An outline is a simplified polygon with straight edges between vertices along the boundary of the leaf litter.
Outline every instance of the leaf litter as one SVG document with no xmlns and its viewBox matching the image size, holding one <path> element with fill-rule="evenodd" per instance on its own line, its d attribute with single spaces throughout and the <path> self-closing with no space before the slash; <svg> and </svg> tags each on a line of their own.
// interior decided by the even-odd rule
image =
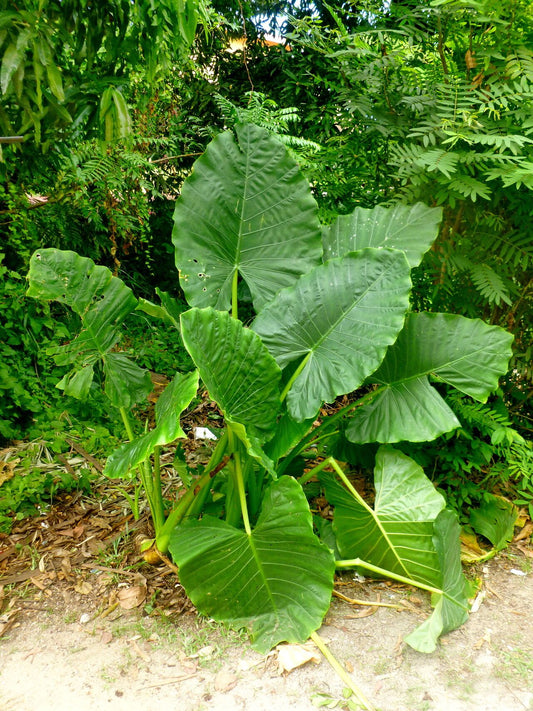
<svg viewBox="0 0 533 711">
<path fill-rule="evenodd" d="M 76 493 L 59 496 L 53 506 L 39 516 L 15 522 L 11 534 L 0 534 L 0 644 L 4 645 L 28 627 L 36 613 L 48 614 L 57 608 L 87 629 L 98 630 L 97 644 L 111 651 L 117 641 L 109 625 L 138 621 L 166 620 L 177 630 L 188 629 L 197 616 L 175 574 L 163 560 L 152 566 L 145 564 L 138 542 L 152 534 L 146 514 L 134 521 L 125 496 L 107 480 L 98 480 L 90 497 Z M 385 711 L 407 709 L 397 697 L 396 684 L 386 682 L 401 673 L 407 655 L 411 658 L 414 669 L 432 664 L 396 642 L 411 623 L 401 616 L 426 614 L 429 602 L 416 596 L 406 586 L 388 581 L 361 581 L 344 573 L 336 582 L 336 598 L 324 623 L 329 636 L 340 636 L 345 644 L 336 650 L 346 669 L 364 680 L 368 669 L 350 652 L 361 646 L 361 657 L 373 658 L 367 644 L 369 638 L 383 639 L 394 633 L 386 661 L 380 662 L 366 680 L 366 687 L 378 699 L 388 697 L 380 706 Z M 328 688 L 336 686 L 325 664 L 315 671 L 317 652 L 312 645 L 279 645 L 275 652 L 263 658 L 246 649 L 252 660 L 242 658 L 243 640 L 235 642 L 241 649 L 238 662 L 206 675 L 202 665 L 215 663 L 219 655 L 210 643 L 178 658 L 179 672 L 166 677 L 153 669 L 154 651 L 160 642 L 156 636 L 146 641 L 141 637 L 130 637 L 128 644 L 131 655 L 150 668 L 149 678 L 139 681 L 139 690 L 177 688 L 194 682 L 198 704 L 203 702 L 198 690 L 209 676 L 213 697 L 242 693 L 241 677 L 251 675 L 265 687 L 281 674 L 317 680 Z M 510 628 L 509 613 L 523 626 L 520 617 L 529 614 L 529 602 L 525 613 L 526 596 L 511 597 L 511 578 L 531 590 L 531 522 L 525 519 L 512 547 L 514 558 L 500 557 L 477 573 L 482 581 L 475 617 L 490 614 L 491 623 L 467 647 L 468 655 L 500 646 L 486 630 L 497 628 L 492 615 L 496 605 L 506 607 L 507 618 L 499 625 Z M 445 651 L 470 633 L 471 622 L 465 628 L 441 641 Z M 52 649 L 35 644 L 27 650 L 28 660 L 52 654 Z M 506 682 L 503 686 L 512 697 L 533 701 L 533 693 L 520 688 L 511 692 Z M 209 451 L 199 453 L 197 444 L 188 440 L 184 444 L 201 459 L 209 456 Z M 196 422 L 205 425 L 208 408 L 198 407 Z M 526 709 L 522 701 L 506 706 L 499 701 L 493 708 Z M 523 645 L 533 653 L 533 632 L 529 629 Z M 481 549 L 477 542 L 462 540 L 471 547 L 474 560 Z M 287 708 L 312 708 L 309 692 L 301 705 Z M 117 699 L 127 699 L 126 690 L 108 707 L 120 709 Z M 393 672 L 378 674 L 381 663 Z M 476 706 L 448 706 L 463 711 Z M 391 615 L 383 629 L 383 615 Z M 517 566 L 517 558 L 525 562 L 521 569 Z M 341 702 L 341 689 L 334 698 Z M 396 694 L 395 704 L 386 704 Z M 89 705 L 80 709 L 98 709 Z M 429 704 L 428 709 L 441 707 Z"/>
</svg>

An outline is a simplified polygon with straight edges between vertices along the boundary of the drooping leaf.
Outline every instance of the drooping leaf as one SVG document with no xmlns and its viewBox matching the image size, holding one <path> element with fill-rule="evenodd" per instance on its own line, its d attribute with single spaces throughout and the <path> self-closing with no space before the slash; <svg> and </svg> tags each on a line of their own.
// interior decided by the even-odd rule
<svg viewBox="0 0 533 711">
<path fill-rule="evenodd" d="M 2 94 L 6 94 L 10 85 L 11 80 L 24 61 L 27 47 L 32 35 L 32 29 L 27 27 L 21 30 L 17 38 L 16 43 L 10 43 L 3 54 L 0 72 L 0 86 Z"/>
<path fill-rule="evenodd" d="M 246 627 L 251 630 L 253 645 L 262 654 L 280 642 L 303 642 L 318 628 L 329 607 L 335 567 L 332 553 L 313 533 L 312 520 L 307 501 L 299 484 L 291 477 L 281 477 L 266 489 L 260 516 L 251 535 L 230 526 L 223 521 L 206 516 L 201 520 L 183 524 L 176 528 L 171 537 L 170 551 L 180 570 L 180 580 L 193 603 L 201 612 L 236 629 Z"/>
<path fill-rule="evenodd" d="M 499 551 L 506 547 L 512 539 L 514 534 L 514 528 L 517 517 L 517 510 L 513 503 L 497 496 L 487 494 L 481 505 L 476 509 L 472 509 L 470 513 L 470 524 L 475 531 L 483 536 L 493 544 L 495 551 Z"/>
<path fill-rule="evenodd" d="M 439 635 L 455 629 L 466 620 L 468 608 L 467 586 L 460 564 L 460 530 L 455 513 L 444 509 L 445 502 L 419 466 L 407 456 L 387 446 L 381 446 L 376 457 L 375 480 L 376 495 L 373 510 L 357 493 L 342 486 L 329 474 L 323 474 L 327 498 L 335 507 L 333 526 L 340 555 L 347 560 L 357 560 L 364 569 L 363 562 L 388 572 L 431 587 L 434 591 L 432 599 L 435 609 L 430 617 L 405 640 L 418 651 L 429 652 L 434 650 Z"/>
<path fill-rule="evenodd" d="M 433 439 L 459 426 L 457 418 L 435 389 L 429 383 L 428 376 L 433 375 L 483 403 L 497 386 L 499 377 L 505 374 L 511 354 L 512 335 L 497 326 L 490 326 L 478 319 L 468 319 L 459 315 L 430 313 L 412 313 L 407 318 L 403 329 L 394 345 L 390 347 L 381 366 L 371 375 L 370 381 L 386 386 L 370 403 L 357 410 L 346 431 L 348 440 L 361 443 L 368 442 L 424 441 Z"/>
<path fill-rule="evenodd" d="M 107 476 L 121 478 L 125 477 L 141 463 L 154 453 L 155 447 L 169 444 L 178 438 L 186 436 L 180 425 L 180 416 L 196 394 L 198 386 L 198 371 L 185 374 L 176 373 L 173 379 L 167 386 L 156 402 L 155 411 L 156 426 L 153 430 L 135 440 L 125 443 L 112 453 L 107 460 L 104 471 Z"/>
<path fill-rule="evenodd" d="M 230 317 L 228 313 L 211 308 L 190 310 L 180 315 L 183 342 L 200 372 L 201 377 L 211 396 L 218 404 L 227 420 L 245 425 L 248 435 L 255 437 L 260 444 L 271 436 L 280 404 L 280 393 L 279 386 L 281 373 L 276 363 L 258 336 L 236 319 Z"/>
<path fill-rule="evenodd" d="M 324 260 L 342 256 L 347 253 L 369 247 L 379 248 L 386 247 L 404 251 L 411 267 L 417 266 L 437 236 L 438 228 L 442 218 L 442 209 L 429 207 L 421 203 L 410 206 L 398 204 L 390 208 L 379 206 L 370 209 L 356 208 L 351 214 L 339 216 L 333 224 L 323 229 Z"/>
<path fill-rule="evenodd" d="M 123 319 L 137 307 L 137 300 L 131 291 L 122 281 L 111 274 L 110 270 L 72 252 L 53 249 L 44 249 L 33 253 L 30 262 L 28 296 L 39 299 L 58 301 L 67 305 L 80 316 L 82 327 L 80 333 L 69 343 L 58 348 L 54 347 L 49 351 L 59 365 L 73 365 L 73 369 L 57 384 L 69 395 L 80 398 L 87 396 L 93 380 L 94 366 L 101 361 L 106 378 L 105 390 L 114 406 L 128 408 L 145 398 L 152 389 L 152 383 L 148 372 L 141 369 L 124 354 L 111 351 L 120 338 L 120 329 Z"/>
<path fill-rule="evenodd" d="M 295 361 L 300 369 L 288 393 L 287 404 L 291 416 L 298 421 L 314 417 L 323 401 L 331 402 L 339 395 L 355 390 L 380 364 L 388 346 L 394 342 L 402 326 L 407 307 L 410 285 L 409 266 L 403 252 L 385 249 L 365 249 L 328 262 L 317 267 L 299 279 L 293 287 L 282 290 L 277 296 L 254 320 L 253 329 L 261 338 L 281 368 Z"/>
<path fill-rule="evenodd" d="M 440 593 L 433 594 L 432 603 L 435 609 L 429 618 L 404 640 L 417 651 L 430 653 L 435 650 L 438 637 L 459 627 L 467 620 L 469 607 L 468 598 L 468 585 L 463 573 L 460 558 L 460 527 L 455 513 L 449 510 L 443 510 L 434 522 L 434 532 L 433 543 L 438 557 L 440 574 L 436 587 L 441 589 Z"/>
<path fill-rule="evenodd" d="M 370 403 L 355 411 L 355 415 L 346 428 L 347 439 L 355 443 L 368 443 L 372 442 L 391 443 L 402 441 L 430 441 L 444 433 L 455 429 L 460 426 L 460 422 L 449 406 L 430 383 L 426 376 L 391 384 L 379 391 Z"/>
<path fill-rule="evenodd" d="M 347 559 L 360 559 L 391 572 L 432 586 L 440 575 L 437 555 L 432 541 L 434 520 L 445 507 L 445 499 L 435 489 L 419 465 L 407 456 L 391 447 L 383 446 L 377 451 L 375 473 L 375 501 L 373 510 L 359 495 L 355 496 L 331 475 L 324 475 L 327 499 L 335 508 L 333 526 L 341 556 Z"/>
<path fill-rule="evenodd" d="M 61 102 L 65 101 L 65 96 L 63 86 L 61 74 L 59 70 L 55 64 L 52 62 L 46 65 L 47 76 L 50 88 L 55 97 Z"/>
<path fill-rule="evenodd" d="M 230 307 L 232 284 L 236 271 L 245 280 L 251 292 L 255 309 L 260 310 L 280 289 L 289 285 L 320 261 L 322 251 L 317 207 L 307 182 L 283 145 L 265 130 L 251 124 L 238 124 L 234 132 L 228 131 L 215 138 L 195 165 L 192 173 L 183 184 L 181 197 L 177 202 L 174 217 L 173 241 L 176 249 L 176 264 L 180 272 L 180 283 L 191 306 L 202 307 L 211 306 L 224 311 Z"/>
</svg>

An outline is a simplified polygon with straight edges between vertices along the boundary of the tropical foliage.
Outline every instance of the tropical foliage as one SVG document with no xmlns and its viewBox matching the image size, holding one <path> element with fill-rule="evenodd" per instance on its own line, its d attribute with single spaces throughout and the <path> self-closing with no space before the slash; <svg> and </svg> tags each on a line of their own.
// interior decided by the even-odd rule
<svg viewBox="0 0 533 711">
<path fill-rule="evenodd" d="M 435 610 L 429 621 L 407 639 L 419 651 L 432 651 L 439 635 L 462 624 L 467 615 L 467 587 L 461 571 L 457 520 L 415 461 L 389 446 L 376 451 L 375 508 L 368 507 L 334 457 L 327 457 L 314 467 L 295 468 L 295 457 L 314 451 L 340 424 L 349 442 L 392 442 L 433 438 L 457 428 L 459 422 L 428 378 L 432 377 L 484 403 L 508 368 L 512 336 L 500 328 L 453 314 L 409 313 L 410 273 L 435 238 L 441 210 L 418 205 L 413 210 L 358 210 L 338 227 L 321 229 L 310 187 L 282 143 L 254 124 L 241 124 L 214 139 L 186 182 L 176 206 L 173 238 L 181 283 L 191 308 L 176 318 L 176 303 L 163 293 L 161 307 L 138 300 L 109 270 L 73 253 L 49 249 L 36 251 L 31 260 L 29 296 L 68 303 L 81 317 L 82 332 L 54 355 L 57 362 L 74 368 L 58 385 L 77 398 L 88 394 L 97 363 L 101 367 L 106 394 L 122 414 L 130 440 L 107 460 L 106 474 L 127 478 L 136 467 L 151 507 L 157 549 L 171 551 L 188 594 L 201 611 L 237 627 L 249 626 L 257 648 L 264 651 L 283 640 L 302 641 L 317 629 L 327 609 L 336 568 L 358 567 L 420 586 L 434 593 Z M 143 309 L 175 323 L 197 370 L 187 375 L 177 374 L 157 404 L 155 430 L 135 439 L 126 411 L 150 391 L 150 378 L 115 348 L 121 321 L 132 309 Z M 195 395 L 199 377 L 224 416 L 225 429 L 208 464 L 196 476 L 168 515 L 163 508 L 159 448 L 184 435 L 178 419 Z M 305 484 L 318 474 L 335 509 L 333 527 L 339 559 L 314 533 Z M 354 391 L 351 402 L 316 427 L 322 405 Z M 256 315 L 249 329 L 239 319 L 239 283 L 251 300 Z M 356 237 L 350 230 L 360 221 L 365 226 Z"/>
</svg>

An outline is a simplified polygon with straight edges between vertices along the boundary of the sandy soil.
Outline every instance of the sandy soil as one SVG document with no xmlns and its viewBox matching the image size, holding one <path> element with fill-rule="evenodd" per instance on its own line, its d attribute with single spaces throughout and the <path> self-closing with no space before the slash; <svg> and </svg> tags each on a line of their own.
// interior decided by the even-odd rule
<svg viewBox="0 0 533 711">
<path fill-rule="evenodd" d="M 289 673 L 280 671 L 277 650 L 265 657 L 253 652 L 245 635 L 231 632 L 188 611 L 169 621 L 163 614 L 146 615 L 146 610 L 116 608 L 105 617 L 92 597 L 59 588 L 53 592 L 43 591 L 40 597 L 13 597 L 10 611 L 18 610 L 15 622 L 0 640 L 0 711 L 101 711 L 144 710 L 173 711 L 252 709 L 258 711 L 277 708 L 302 711 L 322 705 L 328 708 L 352 708 L 343 697 L 343 683 L 323 658 L 317 665 L 311 661 Z M 351 677 L 380 711 L 520 711 L 533 708 L 533 582 L 532 559 L 511 550 L 480 568 L 484 599 L 465 626 L 445 637 L 434 655 L 421 655 L 401 641 L 428 613 L 428 599 L 418 591 L 377 582 L 363 583 L 348 580 L 338 589 L 348 596 L 399 604 L 401 609 L 360 607 L 335 599 L 320 633 Z"/>
</svg>

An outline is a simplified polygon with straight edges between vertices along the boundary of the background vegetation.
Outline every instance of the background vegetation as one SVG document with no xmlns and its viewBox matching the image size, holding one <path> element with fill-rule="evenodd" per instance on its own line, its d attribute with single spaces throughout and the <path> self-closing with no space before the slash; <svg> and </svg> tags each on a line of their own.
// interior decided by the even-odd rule
<svg viewBox="0 0 533 711">
<path fill-rule="evenodd" d="M 532 428 L 533 168 L 533 9 L 527 0 L 353 2 L 349 4 L 303 3 L 157 1 L 56 2 L 0 0 L 0 125 L 3 136 L 23 135 L 23 143 L 3 145 L 0 173 L 1 286 L 0 295 L 0 436 L 5 444 L 24 438 L 42 438 L 53 451 L 68 451 L 67 430 L 104 455 L 119 428 L 103 405 L 89 409 L 53 387 L 63 373 L 46 352 L 75 332 L 78 321 L 58 304 L 46 307 L 24 296 L 29 255 L 40 246 L 71 249 L 109 267 L 141 296 L 153 298 L 156 286 L 181 300 L 170 238 L 174 201 L 194 161 L 213 136 L 242 117 L 264 126 L 290 146 L 311 183 L 324 222 L 355 207 L 420 202 L 445 209 L 437 241 L 415 273 L 414 308 L 482 318 L 510 330 L 515 337 L 512 365 L 496 396 L 483 406 L 461 396 L 444 393 L 463 427 L 423 449 L 407 443 L 404 450 L 422 464 L 436 462 L 433 478 L 463 515 L 490 490 L 510 497 L 533 510 L 533 470 L 530 441 Z M 154 332 L 148 315 L 133 313 L 121 347 L 140 358 L 142 365 L 165 375 L 190 367 L 174 330 Z M 102 437 L 88 441 L 88 426 L 101 428 Z M 266 27 L 279 32 L 275 44 L 265 38 Z"/>
</svg>

